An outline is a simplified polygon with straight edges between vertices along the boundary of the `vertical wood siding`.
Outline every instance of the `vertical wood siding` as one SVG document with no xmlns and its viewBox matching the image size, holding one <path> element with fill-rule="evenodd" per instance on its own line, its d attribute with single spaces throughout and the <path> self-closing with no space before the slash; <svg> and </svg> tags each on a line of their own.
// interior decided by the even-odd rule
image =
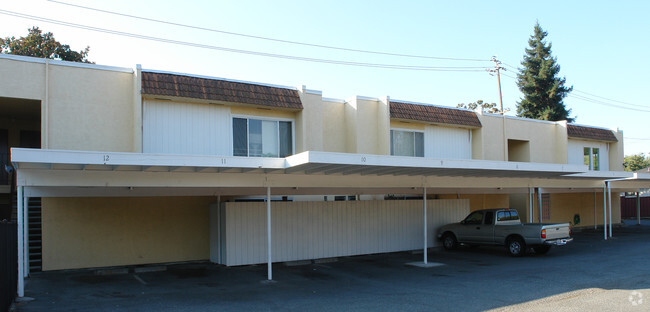
<svg viewBox="0 0 650 312">
<path fill-rule="evenodd" d="M 472 159 L 470 130 L 466 129 L 435 126 L 427 126 L 425 129 L 425 153 L 424 157 L 430 158 L 449 159 Z"/>
<path fill-rule="evenodd" d="M 210 104 L 196 104 L 156 101 L 145 101 L 143 115 L 143 153 L 150 153 L 213 155 L 232 156 L 232 131 L 230 111 L 228 108 Z"/>
<path fill-rule="evenodd" d="M 300 260 L 421 249 L 423 244 L 423 208 L 422 201 L 417 200 L 399 201 L 379 201 L 300 202 L 272 202 L 272 257 L 274 262 Z M 267 253 L 266 238 L 266 210 L 265 203 L 255 202 L 243 202 L 239 203 L 223 203 L 224 219 L 222 261 L 227 265 L 241 265 L 265 262 Z M 461 220 L 469 213 L 469 200 L 465 199 L 446 199 L 427 201 L 428 221 L 428 245 L 432 247 L 440 245 L 435 236 L 438 228 L 442 225 Z"/>
</svg>

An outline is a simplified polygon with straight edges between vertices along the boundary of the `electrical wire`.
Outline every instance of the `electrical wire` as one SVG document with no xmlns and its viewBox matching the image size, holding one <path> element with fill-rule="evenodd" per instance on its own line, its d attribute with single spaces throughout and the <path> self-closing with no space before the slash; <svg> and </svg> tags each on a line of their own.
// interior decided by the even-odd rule
<svg viewBox="0 0 650 312">
<path fill-rule="evenodd" d="M 220 33 L 230 35 L 262 40 L 277 42 L 288 44 L 299 45 L 320 48 L 360 53 L 392 56 L 412 58 L 429 59 L 453 61 L 464 61 L 485 62 L 492 61 L 488 59 L 460 58 L 430 56 L 395 53 L 348 48 L 318 44 L 287 40 L 260 36 L 227 31 L 211 28 L 202 27 L 166 21 L 106 10 L 59 1 L 51 0 L 47 1 L 54 3 L 108 14 L 151 22 L 198 30 Z"/>
<path fill-rule="evenodd" d="M 487 68 L 483 67 L 456 67 L 434 66 L 426 66 L 394 64 L 368 63 L 305 57 L 270 53 L 257 51 L 238 49 L 217 46 L 163 38 L 137 34 L 78 24 L 36 16 L 10 11 L 0 9 L 0 14 L 44 22 L 86 30 L 139 39 L 192 47 L 243 54 L 284 59 L 311 62 L 351 66 L 390 69 L 425 71 L 471 72 L 482 72 Z"/>
</svg>

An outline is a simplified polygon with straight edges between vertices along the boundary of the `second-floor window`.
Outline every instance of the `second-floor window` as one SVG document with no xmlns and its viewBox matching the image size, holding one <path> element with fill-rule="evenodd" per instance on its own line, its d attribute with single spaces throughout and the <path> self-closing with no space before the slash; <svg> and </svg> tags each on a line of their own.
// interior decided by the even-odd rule
<svg viewBox="0 0 650 312">
<path fill-rule="evenodd" d="M 424 133 L 415 131 L 391 130 L 391 135 L 390 139 L 391 143 L 391 155 L 400 156 L 407 156 L 424 157 Z"/>
<path fill-rule="evenodd" d="M 233 156 L 263 157 L 286 157 L 293 154 L 293 140 L 292 121 L 258 119 L 242 117 L 235 117 L 233 120 Z"/>
<path fill-rule="evenodd" d="M 600 161 L 599 148 L 585 147 L 584 150 L 584 165 L 586 165 L 590 168 L 588 169 L 596 171 L 600 170 Z"/>
</svg>

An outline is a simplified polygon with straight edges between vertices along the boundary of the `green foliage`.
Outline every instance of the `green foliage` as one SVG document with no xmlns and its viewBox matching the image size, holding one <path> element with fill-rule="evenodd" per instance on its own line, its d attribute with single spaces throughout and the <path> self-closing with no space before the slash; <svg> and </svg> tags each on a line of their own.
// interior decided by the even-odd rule
<svg viewBox="0 0 650 312">
<path fill-rule="evenodd" d="M 650 157 L 646 157 L 644 154 L 640 153 L 641 154 L 632 155 L 628 155 L 624 157 L 624 170 L 633 172 L 642 169 L 649 167 L 650 167 Z"/>
<path fill-rule="evenodd" d="M 478 101 L 467 104 L 463 103 L 460 103 L 456 106 L 459 108 L 463 108 L 471 110 L 475 110 L 479 107 L 483 108 L 484 111 L 488 113 L 499 114 L 501 113 L 500 109 L 498 108 L 496 103 L 487 103 L 482 100 L 478 100 Z M 507 112 L 508 110 L 509 109 L 504 110 Z"/>
<path fill-rule="evenodd" d="M 89 46 L 79 52 L 71 50 L 69 45 L 60 43 L 56 40 L 51 32 L 44 33 L 37 27 L 32 27 L 26 37 L 21 37 L 17 40 L 14 36 L 0 39 L 0 52 L 2 53 L 53 59 L 76 62 L 91 63 L 87 58 L 89 51 Z"/>
<path fill-rule="evenodd" d="M 529 47 L 525 51 L 524 60 L 520 63 L 523 66 L 517 76 L 517 85 L 524 96 L 517 106 L 517 116 L 536 119 L 555 121 L 562 120 L 573 122 L 574 118 L 569 117 L 571 109 L 567 110 L 562 100 L 572 91 L 573 87 L 565 87 L 566 79 L 558 77 L 560 67 L 556 62 L 556 58 L 551 56 L 551 43 L 546 43 L 545 38 L 548 34 L 536 23 L 533 34 L 528 41 Z"/>
</svg>

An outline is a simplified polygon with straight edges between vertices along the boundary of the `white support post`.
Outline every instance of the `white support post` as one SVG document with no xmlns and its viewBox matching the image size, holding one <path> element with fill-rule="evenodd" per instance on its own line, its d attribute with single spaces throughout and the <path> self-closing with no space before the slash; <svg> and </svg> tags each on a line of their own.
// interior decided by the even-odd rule
<svg viewBox="0 0 650 312">
<path fill-rule="evenodd" d="M 641 220 L 640 213 L 641 215 L 640 206 L 640 191 L 637 191 L 636 194 L 636 211 L 637 221 L 637 225 L 639 225 L 641 224 Z"/>
<path fill-rule="evenodd" d="M 426 187 L 424 187 L 423 190 L 423 210 L 424 230 L 424 253 L 424 264 L 428 264 L 427 253 L 428 248 L 427 235 L 427 196 Z"/>
<path fill-rule="evenodd" d="M 594 230 L 598 229 L 597 228 L 597 205 L 596 201 L 597 199 L 597 195 L 595 191 L 594 194 Z"/>
<path fill-rule="evenodd" d="M 605 186 L 603 188 L 603 229 L 604 239 L 607 240 L 607 203 L 607 182 L 605 182 Z"/>
<path fill-rule="evenodd" d="M 24 239 L 23 241 L 24 231 L 23 206 L 24 202 L 23 195 L 23 186 L 17 186 L 17 235 L 18 237 L 17 242 L 18 265 L 17 288 L 18 297 L 24 297 L 24 256 Z"/>
<path fill-rule="evenodd" d="M 268 251 L 267 260 L 267 270 L 268 274 L 267 278 L 269 281 L 272 280 L 272 250 L 271 227 L 271 188 L 267 186 L 267 197 L 266 201 L 267 215 L 267 247 Z"/>
<path fill-rule="evenodd" d="M 542 199 L 541 188 L 537 188 L 538 202 L 539 221 L 539 223 L 541 223 L 543 222 L 542 205 Z"/>
<path fill-rule="evenodd" d="M 528 189 L 528 197 L 529 207 L 529 211 L 528 216 L 529 214 L 528 221 L 529 223 L 533 223 L 534 221 L 534 188 L 530 187 Z"/>
<path fill-rule="evenodd" d="M 23 196 L 24 200 L 23 209 L 24 210 L 23 215 L 23 226 L 24 232 L 23 230 L 24 250 L 24 269 L 23 273 L 24 277 L 29 276 L 30 267 L 29 258 L 29 197 Z"/>
<path fill-rule="evenodd" d="M 611 239 L 612 235 L 612 206 L 611 199 L 612 201 L 611 194 L 611 185 L 609 181 L 607 182 L 608 196 L 608 203 L 609 209 L 608 207 L 609 214 L 608 219 L 609 217 L 609 236 Z"/>
</svg>

